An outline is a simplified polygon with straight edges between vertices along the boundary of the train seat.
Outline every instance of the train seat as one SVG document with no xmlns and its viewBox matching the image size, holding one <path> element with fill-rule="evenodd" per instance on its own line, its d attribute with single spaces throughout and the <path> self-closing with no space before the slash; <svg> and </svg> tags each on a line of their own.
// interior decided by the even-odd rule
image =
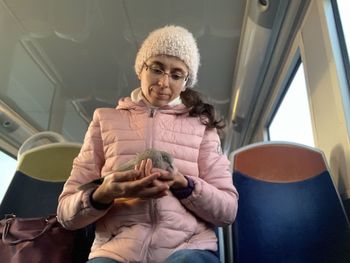
<svg viewBox="0 0 350 263">
<path fill-rule="evenodd" d="M 233 155 L 233 177 L 234 183 L 240 195 L 237 218 L 232 228 L 234 258 L 234 262 L 242 263 L 251 262 L 257 263 L 262 262 L 296 262 L 300 263 L 321 262 L 349 262 L 349 223 L 339 196 L 333 182 L 323 153 L 319 150 L 298 144 L 283 142 L 265 142 L 249 145 L 238 150 Z"/>
<path fill-rule="evenodd" d="M 58 198 L 69 175 L 72 168 L 73 159 L 77 156 L 81 148 L 81 144 L 68 142 L 59 134 L 49 131 L 37 133 L 25 141 L 18 151 L 18 163 L 15 174 L 0 206 L 0 215 L 2 219 L 7 214 L 14 214 L 20 217 L 43 217 L 56 213 L 58 202 Z M 90 225 L 75 231 L 75 248 L 73 249 L 72 262 L 80 263 L 86 262 L 94 236 L 94 225 Z"/>
<path fill-rule="evenodd" d="M 64 184 L 70 173 L 74 157 L 78 155 L 82 144 L 66 142 L 61 135 L 48 131 L 37 133 L 25 141 L 19 149 L 15 174 L 3 199 L 0 206 L 0 217 L 4 218 L 6 214 L 15 214 L 21 217 L 34 217 L 45 216 L 56 213 L 58 197 L 62 190 Z"/>
</svg>

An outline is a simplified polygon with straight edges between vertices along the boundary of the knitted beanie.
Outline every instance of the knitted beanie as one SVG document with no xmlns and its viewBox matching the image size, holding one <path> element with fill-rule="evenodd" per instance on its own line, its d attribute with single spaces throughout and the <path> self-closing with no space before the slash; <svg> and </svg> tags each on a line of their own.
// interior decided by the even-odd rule
<svg viewBox="0 0 350 263">
<path fill-rule="evenodd" d="M 200 56 L 195 39 L 191 33 L 183 27 L 170 25 L 157 29 L 149 34 L 148 36 L 144 41 L 136 56 L 135 67 L 136 74 L 139 75 L 145 62 L 151 57 L 159 55 L 166 55 L 178 57 L 180 59 L 186 64 L 189 70 L 189 77 L 186 84 L 187 87 L 193 87 L 197 81 L 197 73 L 200 62 Z"/>
</svg>

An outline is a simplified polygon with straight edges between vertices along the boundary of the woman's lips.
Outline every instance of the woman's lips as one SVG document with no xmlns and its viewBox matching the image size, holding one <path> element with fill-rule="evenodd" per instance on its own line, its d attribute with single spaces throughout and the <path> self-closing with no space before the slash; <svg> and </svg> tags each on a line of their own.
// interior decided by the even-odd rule
<svg viewBox="0 0 350 263">
<path fill-rule="evenodd" d="M 170 95 L 165 93 L 157 93 L 157 97 L 163 99 L 168 99 Z"/>
</svg>

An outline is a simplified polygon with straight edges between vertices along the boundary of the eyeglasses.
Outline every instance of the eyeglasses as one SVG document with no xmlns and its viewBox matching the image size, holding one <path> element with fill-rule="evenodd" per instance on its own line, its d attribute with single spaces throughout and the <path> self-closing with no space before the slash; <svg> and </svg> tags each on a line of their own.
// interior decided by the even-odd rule
<svg viewBox="0 0 350 263">
<path fill-rule="evenodd" d="M 158 66 L 156 65 L 147 65 L 145 62 L 144 65 L 147 71 L 149 72 L 150 76 L 156 79 L 158 79 L 162 77 L 164 77 L 164 75 L 168 75 L 169 79 L 175 84 L 179 84 L 177 85 L 184 84 L 188 79 L 188 75 L 185 75 L 178 71 L 168 73 L 166 72 Z"/>
</svg>

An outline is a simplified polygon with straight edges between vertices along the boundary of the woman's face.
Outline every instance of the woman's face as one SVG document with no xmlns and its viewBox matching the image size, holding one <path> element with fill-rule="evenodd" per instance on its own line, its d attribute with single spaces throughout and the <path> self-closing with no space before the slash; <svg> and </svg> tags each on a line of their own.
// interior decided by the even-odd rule
<svg viewBox="0 0 350 263">
<path fill-rule="evenodd" d="M 165 55 L 161 55 L 152 57 L 145 62 L 141 71 L 139 77 L 141 84 L 141 89 L 144 96 L 148 101 L 151 104 L 156 107 L 164 106 L 179 96 L 182 91 L 185 90 L 185 86 L 188 75 L 188 68 L 179 58 Z"/>
</svg>

